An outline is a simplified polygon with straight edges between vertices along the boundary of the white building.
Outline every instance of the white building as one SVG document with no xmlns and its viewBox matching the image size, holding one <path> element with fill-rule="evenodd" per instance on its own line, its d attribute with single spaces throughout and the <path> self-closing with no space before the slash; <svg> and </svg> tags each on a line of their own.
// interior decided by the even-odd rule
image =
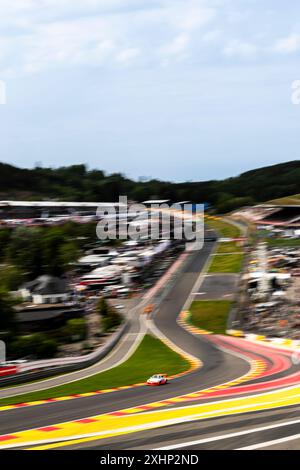
<svg viewBox="0 0 300 470">
<path fill-rule="evenodd" d="M 99 284 L 106 285 L 115 283 L 120 282 L 122 273 L 122 269 L 118 266 L 108 265 L 109 266 L 100 267 L 83 276 L 80 283 L 82 285 L 95 285 Z"/>
<path fill-rule="evenodd" d="M 47 275 L 42 275 L 33 281 L 26 283 L 20 288 L 19 292 L 22 297 L 24 301 L 28 301 L 37 304 L 52 304 L 63 303 L 70 300 L 70 292 L 66 283 L 63 279 Z"/>
</svg>

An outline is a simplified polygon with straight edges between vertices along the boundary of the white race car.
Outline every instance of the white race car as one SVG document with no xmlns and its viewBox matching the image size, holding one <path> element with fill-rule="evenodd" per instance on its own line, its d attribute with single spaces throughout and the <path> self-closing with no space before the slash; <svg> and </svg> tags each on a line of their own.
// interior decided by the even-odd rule
<svg viewBox="0 0 300 470">
<path fill-rule="evenodd" d="M 165 374 L 156 374 L 152 376 L 147 380 L 147 385 L 157 386 L 162 385 L 164 385 L 168 383 L 167 375 Z"/>
</svg>

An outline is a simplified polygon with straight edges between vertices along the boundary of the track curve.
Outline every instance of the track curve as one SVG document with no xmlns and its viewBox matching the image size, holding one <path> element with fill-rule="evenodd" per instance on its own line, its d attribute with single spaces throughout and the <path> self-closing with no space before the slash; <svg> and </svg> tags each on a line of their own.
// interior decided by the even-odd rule
<svg viewBox="0 0 300 470">
<path fill-rule="evenodd" d="M 65 421 L 75 421 L 86 429 L 86 418 L 91 416 L 108 414 L 117 416 L 121 409 L 134 408 L 133 414 L 139 412 L 138 407 L 146 410 L 149 403 L 159 402 L 161 406 L 171 407 L 180 404 L 173 397 L 181 397 L 180 403 L 192 400 L 208 401 L 230 395 L 256 392 L 265 388 L 275 388 L 284 386 L 288 383 L 295 383 L 299 375 L 292 365 L 289 353 L 251 344 L 245 340 L 220 336 L 196 336 L 185 330 L 177 323 L 176 319 L 208 259 L 214 247 L 214 243 L 206 243 L 202 250 L 192 255 L 181 276 L 162 303 L 159 311 L 154 320 L 155 326 L 176 345 L 188 353 L 203 361 L 203 367 L 199 370 L 190 373 L 186 376 L 174 379 L 168 387 L 156 388 L 140 387 L 114 392 L 113 398 L 108 394 L 76 399 L 66 402 L 58 402 L 40 405 L 35 407 L 22 408 L 1 412 L 0 429 L 0 449 L 2 441 L 6 442 L 5 436 L 9 433 L 15 434 L 27 429 L 38 428 L 45 429 L 55 423 L 55 428 Z M 256 377 L 248 375 L 251 368 L 251 364 L 255 361 L 259 362 L 261 369 L 257 371 Z M 246 376 L 247 384 L 238 385 L 237 381 Z"/>
</svg>

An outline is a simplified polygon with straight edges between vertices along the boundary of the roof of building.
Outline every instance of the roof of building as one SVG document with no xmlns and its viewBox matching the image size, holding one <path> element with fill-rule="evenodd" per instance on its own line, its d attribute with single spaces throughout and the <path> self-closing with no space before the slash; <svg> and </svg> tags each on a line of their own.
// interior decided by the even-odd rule
<svg viewBox="0 0 300 470">
<path fill-rule="evenodd" d="M 87 202 L 53 201 L 20 201 L 4 200 L 0 200 L 0 207 L 32 207 L 112 207 L 124 206 L 126 205 L 118 202 Z"/>
<path fill-rule="evenodd" d="M 76 316 L 83 314 L 82 313 L 81 309 L 77 308 L 73 308 L 49 309 L 40 308 L 34 310 L 26 309 L 16 312 L 16 318 L 18 322 L 23 323 L 39 321 L 43 321 L 52 320 L 56 319 L 65 315 L 69 315 Z"/>
<path fill-rule="evenodd" d="M 154 200 L 149 200 L 143 201 L 143 204 L 148 204 L 146 205 L 153 204 L 162 204 L 167 203 L 171 200 L 167 199 L 152 199 Z"/>
<path fill-rule="evenodd" d="M 100 255 L 96 254 L 91 254 L 93 255 L 88 255 L 81 257 L 78 261 L 78 263 L 85 264 L 94 264 L 99 263 L 99 264 L 108 260 L 107 256 Z"/>
<path fill-rule="evenodd" d="M 60 278 L 48 275 L 42 275 L 37 278 L 33 281 L 24 284 L 22 287 L 28 290 L 33 294 L 48 295 L 62 294 L 67 292 L 69 290 L 66 281 Z"/>
</svg>

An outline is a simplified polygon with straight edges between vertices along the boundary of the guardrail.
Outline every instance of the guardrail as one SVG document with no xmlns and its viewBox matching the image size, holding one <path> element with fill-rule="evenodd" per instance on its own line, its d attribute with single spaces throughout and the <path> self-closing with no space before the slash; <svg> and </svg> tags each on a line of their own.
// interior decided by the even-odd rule
<svg viewBox="0 0 300 470">
<path fill-rule="evenodd" d="M 86 368 L 94 364 L 105 357 L 114 347 L 129 327 L 129 320 L 126 318 L 124 322 L 121 326 L 111 337 L 107 343 L 91 353 L 87 355 L 83 356 L 59 358 L 46 360 L 40 360 L 22 364 L 19 367 L 19 373 L 0 378 L 0 387 L 11 385 L 19 384 L 33 380 L 38 380 L 56 375 L 67 373 Z M 189 256 L 184 257 L 185 259 L 180 264 L 180 269 L 174 274 L 167 278 L 165 283 L 152 295 L 149 292 L 149 302 L 153 297 L 157 308 L 159 304 L 167 294 L 178 277 L 179 272 L 186 263 Z M 171 268 L 176 264 L 175 260 Z"/>
<path fill-rule="evenodd" d="M 70 357 L 55 359 L 36 361 L 26 364 L 21 364 L 22 370 L 18 374 L 0 378 L 0 387 L 13 384 L 17 384 L 27 382 L 31 380 L 37 380 L 55 375 L 71 372 L 88 367 L 94 364 L 105 357 L 114 347 L 117 344 L 121 337 L 127 330 L 129 326 L 129 321 L 125 320 L 119 329 L 114 333 L 113 333 L 108 342 L 91 353 L 84 356 Z"/>
<path fill-rule="evenodd" d="M 46 360 L 33 361 L 29 363 L 25 363 L 18 366 L 19 373 L 0 378 L 0 388 L 4 386 L 19 384 L 33 380 L 37 380 L 86 368 L 94 364 L 105 357 L 114 347 L 129 327 L 129 320 L 125 319 L 124 323 L 121 326 L 111 337 L 107 343 L 91 353 L 84 356 L 58 358 Z M 159 305 L 171 290 L 184 268 L 191 260 L 191 252 L 183 252 L 179 258 L 174 262 L 166 273 L 167 277 L 164 282 L 152 296 L 150 291 L 149 299 L 155 303 L 155 308 L 152 314 L 154 314 Z M 143 298 L 146 299 L 147 295 Z"/>
</svg>

